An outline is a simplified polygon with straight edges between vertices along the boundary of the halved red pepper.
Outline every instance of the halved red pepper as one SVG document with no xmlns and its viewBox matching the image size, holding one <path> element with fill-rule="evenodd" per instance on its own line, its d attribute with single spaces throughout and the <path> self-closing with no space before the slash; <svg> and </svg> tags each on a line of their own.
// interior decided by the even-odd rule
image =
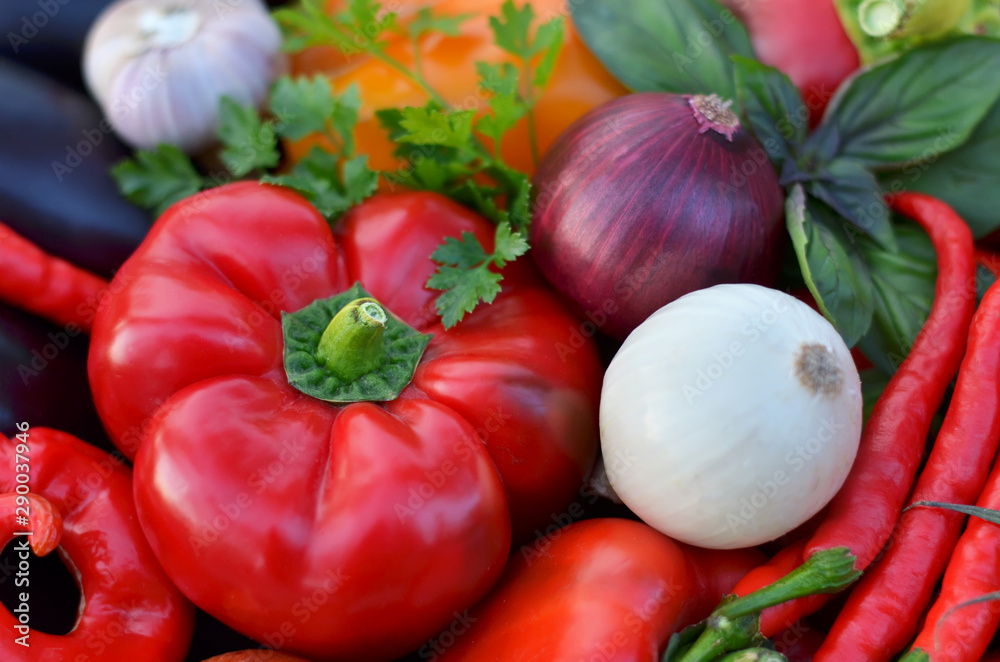
<svg viewBox="0 0 1000 662">
<path fill-rule="evenodd" d="M 291 191 L 244 182 L 201 194 L 171 207 L 119 273 L 94 328 L 89 370 L 99 411 L 118 447 L 136 458 L 136 496 L 143 527 L 169 575 L 194 602 L 220 620 L 263 643 L 318 659 L 386 659 L 416 647 L 486 592 L 500 574 L 510 543 L 509 516 L 520 533 L 537 527 L 573 499 L 597 452 L 596 409 L 602 370 L 592 341 L 579 342 L 579 324 L 523 260 L 506 269 L 503 293 L 447 332 L 433 311 L 437 293 L 423 286 L 436 267 L 429 257 L 444 237 L 473 232 L 489 251 L 494 230 L 485 220 L 441 196 L 423 193 L 376 197 L 352 211 L 333 233 L 313 207 Z M 396 399 L 335 405 L 292 388 L 289 375 L 303 360 L 322 391 L 329 373 L 319 366 L 322 338 L 308 352 L 296 350 L 299 314 L 323 316 L 316 337 L 336 313 L 329 300 L 358 281 L 381 304 L 354 301 L 349 325 L 364 319 L 371 304 L 393 325 L 400 320 L 417 331 L 434 334 L 409 384 Z M 341 377 L 339 384 L 364 389 L 368 377 Z M 336 365 L 351 367 L 369 360 L 359 354 Z"/>
<path fill-rule="evenodd" d="M 25 427 L 19 438 L 0 439 L 0 543 L 7 544 L 16 534 L 31 533 L 17 545 L 19 602 L 14 614 L 0 607 L 0 658 L 22 662 L 156 660 L 160 662 L 179 662 L 185 658 L 192 636 L 194 609 L 166 576 L 141 532 L 132 497 L 132 474 L 122 461 L 67 434 L 50 429 Z M 32 595 L 29 545 L 36 554 L 44 556 L 56 549 L 79 578 L 82 606 L 73 629 L 63 637 L 32 630 L 30 613 L 39 611 L 41 596 Z"/>
<path fill-rule="evenodd" d="M 548 662 L 577 662 L 581 660 L 600 660 L 604 662 L 657 662 L 671 634 L 704 617 L 746 572 L 762 561 L 763 555 L 755 550 L 703 550 L 676 543 L 643 523 L 622 519 L 596 519 L 576 523 L 554 533 L 538 551 L 539 545 L 514 554 L 499 584 L 484 601 L 417 653 L 423 658 L 433 657 L 451 662 L 494 662 L 500 660 L 544 660 Z"/>
</svg>

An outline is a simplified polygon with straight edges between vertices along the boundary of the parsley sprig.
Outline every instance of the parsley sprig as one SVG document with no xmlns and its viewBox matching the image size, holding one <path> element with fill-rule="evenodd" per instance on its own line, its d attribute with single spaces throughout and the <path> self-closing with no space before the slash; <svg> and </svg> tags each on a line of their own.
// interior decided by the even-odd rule
<svg viewBox="0 0 1000 662">
<path fill-rule="evenodd" d="M 294 188 L 312 202 L 323 215 L 332 220 L 374 193 L 377 186 L 377 174 L 367 167 L 367 157 L 354 155 L 354 128 L 357 123 L 360 97 L 356 87 L 349 88 L 342 94 L 334 96 L 326 77 L 292 79 L 283 76 L 272 87 L 269 115 L 264 119 L 255 108 L 224 97 L 220 104 L 218 136 L 222 147 L 218 154 L 226 170 L 200 174 L 189 158 L 174 146 L 162 144 L 152 150 L 141 150 L 112 169 L 112 175 L 127 198 L 136 204 L 160 213 L 173 203 L 200 191 L 250 175 L 267 182 Z M 281 162 L 278 137 L 296 140 L 310 136 L 322 137 L 334 147 L 331 152 L 315 147 L 287 174 L 268 174 Z"/>
<path fill-rule="evenodd" d="M 500 269 L 528 251 L 527 231 L 530 220 L 530 178 L 506 164 L 501 153 L 502 139 L 522 118 L 526 118 L 533 159 L 539 161 L 533 111 L 540 93 L 550 79 L 565 35 L 561 17 L 534 27 L 536 15 L 528 3 L 519 9 L 509 0 L 502 5 L 501 14 L 489 20 L 495 42 L 514 62 L 475 64 L 486 112 L 452 108 L 424 76 L 420 50 L 421 39 L 432 32 L 456 36 L 469 15 L 441 16 L 424 7 L 403 26 L 396 15 L 372 0 L 348 0 L 345 10 L 328 15 L 325 0 L 301 0 L 296 7 L 277 10 L 274 15 L 285 33 L 285 50 L 295 51 L 314 46 L 333 46 L 348 57 L 365 54 L 395 69 L 427 94 L 426 106 L 388 109 L 375 113 L 396 145 L 395 154 L 406 164 L 395 171 L 380 173 L 390 185 L 438 192 L 472 208 L 496 224 L 492 251 L 488 252 L 474 236 L 466 232 L 461 239 L 449 238 L 430 257 L 440 265 L 426 286 L 443 291 L 436 303 L 446 329 L 454 325 L 482 301 L 492 302 L 501 289 Z M 160 211 L 182 198 L 235 177 L 253 176 L 298 190 L 331 220 L 376 191 L 378 174 L 369 169 L 366 156 L 355 154 L 354 132 L 361 103 L 356 87 L 334 96 L 326 78 L 283 78 L 272 87 L 268 117 L 262 118 L 253 108 L 225 98 L 220 109 L 220 158 L 228 172 L 203 176 L 177 148 L 163 145 L 120 164 L 112 171 L 123 192 L 137 204 Z M 313 136 L 329 148 L 315 147 L 287 173 L 273 174 L 281 159 L 277 139 L 302 140 Z M 412 68 L 388 53 L 392 34 L 406 37 L 413 50 Z"/>
</svg>

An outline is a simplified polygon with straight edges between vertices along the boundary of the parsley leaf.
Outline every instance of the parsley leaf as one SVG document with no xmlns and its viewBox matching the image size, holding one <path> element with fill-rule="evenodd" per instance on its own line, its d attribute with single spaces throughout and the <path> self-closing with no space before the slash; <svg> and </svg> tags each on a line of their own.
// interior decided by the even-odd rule
<svg viewBox="0 0 1000 662">
<path fill-rule="evenodd" d="M 381 53 L 386 45 L 380 38 L 382 34 L 396 27 L 396 13 L 383 10 L 382 5 L 372 0 L 349 0 L 346 10 L 332 16 L 326 12 L 327 0 L 301 0 L 298 6 L 284 8 L 274 11 L 272 15 L 282 29 L 284 36 L 283 45 L 286 51 L 296 52 L 312 46 L 333 46 L 346 55 L 354 55 L 364 53 Z"/>
<path fill-rule="evenodd" d="M 460 36 L 460 25 L 474 16 L 470 14 L 464 14 L 449 16 L 436 16 L 429 7 L 423 7 L 418 12 L 416 16 L 407 27 L 407 32 L 412 40 L 417 40 L 425 34 L 436 32 L 449 36 Z"/>
<path fill-rule="evenodd" d="M 275 167 L 280 159 L 277 143 L 277 136 L 271 123 L 263 121 L 255 108 L 251 105 L 242 105 L 229 97 L 223 97 L 220 103 L 218 134 L 224 146 L 220 156 L 229 171 L 236 177 L 242 177 L 255 170 L 263 170 Z"/>
<path fill-rule="evenodd" d="M 275 184 L 295 189 L 305 197 L 326 217 L 332 219 L 359 203 L 374 193 L 377 187 L 377 174 L 367 167 L 367 156 L 359 156 L 344 162 L 342 168 L 340 156 L 326 151 L 318 147 L 313 147 L 306 157 L 299 161 L 289 175 L 267 175 L 260 180 L 264 183 Z"/>
<path fill-rule="evenodd" d="M 479 241 L 472 233 L 464 232 L 460 241 L 450 236 L 430 257 L 443 266 L 426 282 L 429 288 L 445 290 L 437 299 L 436 307 L 445 328 L 450 328 L 475 309 L 480 300 L 490 304 L 501 290 L 500 283 L 503 276 L 490 268 L 502 269 L 505 264 L 524 254 L 528 249 L 528 243 L 520 233 L 512 231 L 508 223 L 500 223 L 495 230 L 495 248 L 493 254 L 487 254 Z"/>
<path fill-rule="evenodd" d="M 270 103 L 271 112 L 277 117 L 279 130 L 282 136 L 294 140 L 299 140 L 310 134 L 326 131 L 328 121 L 333 113 L 335 102 L 328 79 L 318 75 L 314 79 L 300 78 L 295 79 L 285 76 L 279 79 L 272 88 Z"/>
<path fill-rule="evenodd" d="M 119 188 L 128 200 L 140 207 L 148 209 L 154 209 L 157 216 L 173 203 L 198 192 L 206 185 L 186 155 L 177 146 L 161 144 L 152 150 L 138 150 L 134 157 L 121 161 L 112 168 L 111 173 Z"/>
<path fill-rule="evenodd" d="M 427 145 L 438 145 L 460 150 L 469 148 L 472 137 L 472 127 L 475 114 L 475 110 L 459 111 L 442 110 L 434 107 L 407 107 L 402 110 L 402 117 L 398 123 L 406 132 L 396 139 L 400 142 Z"/>
</svg>

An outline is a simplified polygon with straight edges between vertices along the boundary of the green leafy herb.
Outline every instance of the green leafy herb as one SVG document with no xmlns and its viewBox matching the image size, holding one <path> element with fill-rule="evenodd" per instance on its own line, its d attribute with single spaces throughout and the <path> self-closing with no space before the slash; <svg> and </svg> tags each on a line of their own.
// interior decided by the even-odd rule
<svg viewBox="0 0 1000 662">
<path fill-rule="evenodd" d="M 634 91 L 662 91 L 686 94 L 702 94 L 717 93 L 731 100 L 736 96 L 730 55 L 754 56 L 748 35 L 733 13 L 714 0 L 588 0 L 570 4 L 574 25 L 587 46 L 617 79 Z"/>
<path fill-rule="evenodd" d="M 505 222 L 497 225 L 494 242 L 495 246 L 493 253 L 487 254 L 478 239 L 469 232 L 463 233 L 461 240 L 449 238 L 432 254 L 431 258 L 442 265 L 427 283 L 428 287 L 445 291 L 437 300 L 438 311 L 446 328 L 453 326 L 476 307 L 480 300 L 491 303 L 500 291 L 501 275 L 491 268 L 501 269 L 509 262 L 524 254 L 528 249 L 527 241 L 520 233 L 512 231 L 510 225 Z"/>
<path fill-rule="evenodd" d="M 342 163 L 339 156 L 314 147 L 294 168 L 291 174 L 283 175 L 267 175 L 261 178 L 261 182 L 275 184 L 295 189 L 301 193 L 326 217 L 335 218 L 373 194 L 377 188 L 377 174 L 367 167 L 367 156 L 359 156 Z"/>
<path fill-rule="evenodd" d="M 833 103 L 819 132 L 836 129 L 840 144 L 840 155 L 853 158 L 865 165 L 882 168 L 897 167 L 952 150 L 964 144 L 1000 96 L 1000 41 L 986 38 L 963 37 L 929 45 L 912 51 L 859 75 Z"/>
<path fill-rule="evenodd" d="M 262 120 L 256 109 L 249 105 L 243 105 L 228 97 L 223 97 L 220 103 L 218 134 L 224 146 L 220 154 L 221 159 L 231 173 L 237 178 L 242 177 L 256 170 L 264 170 L 275 167 L 280 159 L 277 143 L 277 136 L 272 123 Z"/>
<path fill-rule="evenodd" d="M 206 186 L 206 182 L 196 170 L 187 156 L 177 146 L 162 144 L 151 150 L 138 150 L 134 158 L 124 160 L 113 167 L 111 173 L 119 188 L 128 200 L 145 209 L 152 209 L 158 215 L 175 202 L 199 192 Z"/>
<path fill-rule="evenodd" d="M 429 7 L 422 7 L 407 27 L 407 32 L 412 39 L 416 40 L 429 33 L 438 33 L 450 36 L 460 36 L 461 24 L 473 17 L 471 14 L 466 14 L 447 16 L 435 15 Z"/>
<path fill-rule="evenodd" d="M 809 183 L 809 193 L 832 208 L 853 226 L 873 238 L 883 247 L 892 249 L 896 246 L 888 208 L 884 201 L 878 182 L 874 175 L 858 162 L 849 158 L 840 158 L 832 161 L 821 169 Z"/>
<path fill-rule="evenodd" d="M 503 138 L 521 119 L 527 117 L 529 139 L 536 162 L 538 158 L 533 112 L 539 93 L 551 77 L 564 37 L 564 22 L 558 17 L 536 26 L 536 15 L 529 3 L 519 8 L 510 0 L 503 2 L 500 13 L 489 21 L 496 45 L 514 57 L 517 63 L 476 63 L 481 88 L 486 92 L 489 113 L 452 108 L 424 77 L 421 65 L 420 38 L 431 32 L 456 35 L 467 15 L 443 16 L 424 8 L 404 27 L 399 26 L 394 16 L 369 0 L 349 0 L 346 10 L 333 17 L 325 15 L 318 0 L 307 0 L 300 7 L 280 10 L 274 14 L 286 32 L 288 49 L 297 50 L 312 45 L 332 46 L 349 55 L 361 51 L 384 62 L 427 92 L 429 101 L 425 106 L 377 110 L 376 115 L 396 145 L 395 153 L 406 165 L 383 176 L 392 185 L 439 192 L 476 210 L 498 225 L 497 250 L 488 256 L 474 239 L 443 245 L 433 258 L 442 265 L 427 286 L 443 290 L 436 304 L 446 326 L 453 325 L 480 300 L 491 302 L 498 292 L 501 276 L 489 268 L 498 267 L 528 250 L 524 239 L 530 217 L 530 178 L 505 164 L 500 153 Z M 309 167 L 300 164 L 292 174 L 268 180 L 313 191 L 314 201 L 336 210 L 353 198 L 345 173 L 344 184 L 316 192 L 320 181 L 330 175 L 329 164 L 316 163 Z M 412 43 L 415 65 L 410 69 L 387 53 L 384 34 L 389 30 L 403 33 Z M 319 122 L 307 115 L 299 132 L 318 131 Z M 360 178 L 359 195 L 368 189 L 369 180 Z M 464 259 L 456 259 L 455 250 L 464 250 Z M 322 97 L 318 88 L 309 96 Z"/>
<path fill-rule="evenodd" d="M 894 192 L 913 190 L 929 194 L 945 201 L 968 223 L 977 239 L 1000 229 L 1000 129 L 1000 101 L 997 101 L 964 144 L 940 156 L 936 152 L 925 158 L 911 162 L 901 169 L 884 175 L 881 181 L 885 189 Z"/>
<path fill-rule="evenodd" d="M 870 272 L 874 287 L 875 307 L 874 322 L 860 343 L 861 351 L 886 375 L 892 375 L 907 355 L 930 312 L 934 297 L 937 271 L 936 255 L 929 237 L 914 223 L 901 223 L 895 228 L 899 246 L 894 250 L 887 250 L 863 239 L 859 241 L 859 247 Z"/>
<path fill-rule="evenodd" d="M 866 265 L 860 260 L 856 251 L 852 251 L 846 236 L 836 226 L 836 221 L 819 206 L 808 201 L 800 184 L 792 187 L 786 206 L 786 218 L 795 251 L 807 286 L 823 313 L 836 327 L 849 347 L 855 345 L 870 327 L 874 309 L 872 283 Z"/>
<path fill-rule="evenodd" d="M 270 96 L 270 110 L 277 119 L 283 136 L 293 140 L 299 140 L 311 134 L 325 132 L 334 110 L 335 100 L 328 80 L 320 75 L 312 79 L 283 77 L 276 81 Z"/>
<path fill-rule="evenodd" d="M 347 56 L 363 53 L 380 53 L 385 47 L 385 43 L 379 38 L 387 31 L 396 27 L 396 13 L 382 11 L 382 5 L 372 0 L 351 0 L 345 10 L 335 15 L 330 15 L 326 9 L 328 2 L 324 0 L 301 0 L 297 6 L 279 9 L 272 13 L 285 34 L 284 47 L 287 51 L 296 52 L 312 46 L 334 46 Z"/>
<path fill-rule="evenodd" d="M 243 106 L 228 98 L 221 100 L 219 136 L 223 147 L 219 155 L 231 176 L 214 175 L 210 177 L 201 176 L 189 158 L 175 147 L 163 145 L 152 151 L 139 150 L 133 159 L 127 159 L 115 167 L 113 173 L 123 193 L 138 205 L 161 212 L 168 205 L 203 189 L 254 173 L 262 173 L 260 180 L 297 189 L 331 220 L 375 192 L 378 174 L 367 167 L 367 157 L 354 157 L 354 133 L 361 98 L 355 85 L 340 95 L 333 95 L 326 78 L 298 79 L 282 77 L 273 86 L 270 101 L 273 119 L 264 119 L 251 106 Z M 279 136 L 291 139 L 319 136 L 329 143 L 331 151 L 314 148 L 298 163 L 290 174 L 267 174 L 281 161 L 277 141 Z"/>
<path fill-rule="evenodd" d="M 742 56 L 732 56 L 738 98 L 754 133 L 767 151 L 772 162 L 780 169 L 786 160 L 792 159 L 801 144 L 805 142 L 808 130 L 809 112 L 805 106 L 799 91 L 787 76 L 778 70 Z"/>
</svg>

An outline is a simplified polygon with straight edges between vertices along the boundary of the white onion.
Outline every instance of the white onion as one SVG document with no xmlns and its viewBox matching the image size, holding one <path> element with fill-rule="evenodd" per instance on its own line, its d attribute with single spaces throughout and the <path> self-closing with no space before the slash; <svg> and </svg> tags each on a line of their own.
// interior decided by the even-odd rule
<svg viewBox="0 0 1000 662">
<path fill-rule="evenodd" d="M 798 527 L 825 506 L 843 484 L 856 454 L 862 426 L 861 384 L 848 348 L 831 324 L 805 304 L 784 293 L 756 285 L 721 285 L 691 293 L 658 310 L 628 337 L 606 372 L 600 406 L 601 440 L 606 469 L 615 492 L 642 519 L 672 538 L 702 547 L 723 549 L 748 547 L 776 538 Z"/>
<path fill-rule="evenodd" d="M 285 57 L 280 53 L 281 34 L 260 0 L 123 0 L 105 9 L 89 32 L 84 55 L 84 75 L 91 93 L 102 107 L 119 136 L 135 147 L 150 148 L 160 143 L 171 143 L 188 152 L 195 152 L 215 142 L 219 101 L 227 95 L 244 104 L 263 105 L 271 82 L 285 69 Z"/>
</svg>

